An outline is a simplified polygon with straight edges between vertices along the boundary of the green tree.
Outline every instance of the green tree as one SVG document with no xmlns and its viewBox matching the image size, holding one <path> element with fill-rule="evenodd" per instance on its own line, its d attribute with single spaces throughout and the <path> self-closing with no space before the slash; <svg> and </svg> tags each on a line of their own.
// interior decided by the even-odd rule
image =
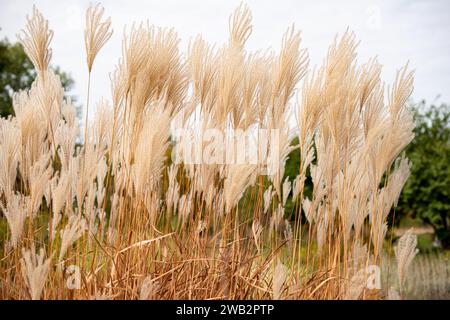
<svg viewBox="0 0 450 320">
<path fill-rule="evenodd" d="M 18 43 L 11 44 L 6 38 L 0 41 L 0 117 L 6 117 L 15 114 L 12 105 L 12 98 L 13 92 L 30 88 L 36 76 L 36 71 L 32 63 L 24 51 L 23 47 Z M 53 70 L 60 76 L 61 82 L 66 92 L 70 90 L 74 83 L 73 79 L 66 73 L 57 67 Z"/>
<path fill-rule="evenodd" d="M 450 248 L 450 105 L 444 104 L 438 106 L 432 105 L 427 107 L 423 101 L 417 109 L 415 114 L 416 124 L 414 139 L 406 150 L 406 155 L 412 162 L 411 174 L 403 190 L 397 211 L 400 216 L 410 214 L 421 219 L 433 227 L 437 236 L 444 248 Z"/>
</svg>

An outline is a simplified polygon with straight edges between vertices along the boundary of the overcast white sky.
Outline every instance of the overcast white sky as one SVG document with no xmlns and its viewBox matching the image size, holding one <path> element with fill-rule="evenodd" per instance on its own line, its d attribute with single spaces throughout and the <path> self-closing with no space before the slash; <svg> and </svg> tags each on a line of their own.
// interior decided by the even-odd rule
<svg viewBox="0 0 450 320">
<path fill-rule="evenodd" d="M 308 48 L 312 66 L 321 62 L 336 33 L 342 34 L 348 27 L 355 32 L 360 42 L 358 60 L 362 62 L 375 55 L 384 66 L 382 76 L 386 82 L 391 83 L 397 70 L 409 60 L 411 67 L 415 69 L 415 90 L 412 98 L 416 101 L 424 99 L 432 103 L 440 93 L 442 102 L 450 102 L 450 1 L 444 0 L 425 1 L 421 0 L 409 1 L 395 0 L 351 1 L 247 0 L 253 15 L 253 33 L 247 45 L 248 50 L 264 49 L 270 47 L 278 51 L 282 35 L 291 22 L 302 31 L 302 47 Z M 108 75 L 119 58 L 123 29 L 134 21 L 148 20 L 158 26 L 175 27 L 182 40 L 181 49 L 185 50 L 190 38 L 200 33 L 210 42 L 221 44 L 228 39 L 228 17 L 241 0 L 216 1 L 182 0 L 104 0 L 105 13 L 112 17 L 114 32 L 113 36 L 100 53 L 94 64 L 91 102 L 96 102 L 103 96 L 109 99 L 110 93 Z M 53 64 L 70 73 L 76 82 L 73 94 L 78 95 L 78 101 L 84 103 L 85 99 L 87 78 L 83 38 L 84 12 L 91 1 L 77 0 L 54 1 L 46 0 L 0 0 L 0 38 L 6 36 L 11 40 L 16 40 L 16 34 L 24 27 L 26 14 L 31 13 L 33 2 L 49 21 L 50 26 L 55 32 L 52 44 L 53 52 Z"/>
</svg>

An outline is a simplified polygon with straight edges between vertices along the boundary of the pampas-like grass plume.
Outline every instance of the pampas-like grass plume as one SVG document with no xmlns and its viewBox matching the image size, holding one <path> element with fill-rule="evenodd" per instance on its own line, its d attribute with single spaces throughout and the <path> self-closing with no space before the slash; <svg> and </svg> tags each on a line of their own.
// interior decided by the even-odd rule
<svg viewBox="0 0 450 320">
<path fill-rule="evenodd" d="M 58 261 L 61 262 L 68 248 L 77 240 L 82 236 L 84 232 L 87 228 L 85 219 L 75 216 L 70 216 L 67 224 L 61 232 L 61 246 Z"/>
<path fill-rule="evenodd" d="M 42 294 L 50 267 L 51 258 L 45 259 L 45 251 L 42 247 L 37 254 L 34 246 L 28 250 L 22 249 L 22 256 L 21 263 L 22 275 L 28 288 L 30 296 L 32 300 L 39 300 Z"/>
<path fill-rule="evenodd" d="M 397 262 L 397 271 L 399 282 L 400 294 L 402 294 L 408 270 L 414 258 L 417 254 L 419 250 L 417 248 L 417 236 L 412 233 L 412 229 L 409 229 L 398 241 L 397 245 L 394 249 L 395 255 Z"/>
<path fill-rule="evenodd" d="M 11 243 L 12 247 L 16 248 L 17 247 L 22 236 L 24 224 L 27 214 L 27 210 L 29 206 L 30 201 L 30 197 L 23 197 L 18 194 L 13 194 L 10 198 L 6 207 L 4 207 L 0 202 L 0 207 L 7 220 L 11 234 Z"/>
<path fill-rule="evenodd" d="M 94 61 L 98 53 L 105 44 L 110 38 L 113 32 L 110 28 L 111 24 L 111 19 L 102 20 L 104 12 L 104 8 L 99 4 L 89 7 L 86 13 L 86 27 L 84 36 L 85 40 L 85 44 L 87 60 L 87 64 L 89 73 L 91 72 Z"/>
<path fill-rule="evenodd" d="M 224 184 L 224 197 L 226 208 L 226 212 L 231 211 L 236 205 L 242 196 L 244 192 L 249 186 L 253 184 L 256 177 L 256 166 L 252 165 L 232 165 L 228 167 L 227 174 Z"/>
<path fill-rule="evenodd" d="M 273 300 L 278 300 L 282 298 L 283 287 L 285 283 L 287 275 L 287 268 L 280 262 L 278 262 L 273 272 L 272 287 Z"/>
<path fill-rule="evenodd" d="M 50 47 L 50 43 L 53 37 L 53 31 L 49 30 L 48 23 L 34 5 L 31 17 L 27 17 L 27 21 L 26 30 L 22 30 L 22 34 L 17 36 L 23 46 L 26 53 L 39 73 L 41 74 L 48 69 L 52 54 Z"/>
</svg>

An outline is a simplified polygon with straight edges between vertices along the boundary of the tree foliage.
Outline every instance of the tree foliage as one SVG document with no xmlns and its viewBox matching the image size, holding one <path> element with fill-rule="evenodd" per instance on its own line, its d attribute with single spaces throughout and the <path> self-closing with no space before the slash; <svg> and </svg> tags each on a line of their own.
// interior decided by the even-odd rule
<svg viewBox="0 0 450 320">
<path fill-rule="evenodd" d="M 416 124 L 415 133 L 415 138 L 406 150 L 406 155 L 412 162 L 411 174 L 405 186 L 400 199 L 398 211 L 400 215 L 410 214 L 421 219 L 433 227 L 438 238 L 444 247 L 450 248 L 450 213 L 450 105 L 444 104 L 427 106 L 422 101 L 415 113 Z"/>
</svg>

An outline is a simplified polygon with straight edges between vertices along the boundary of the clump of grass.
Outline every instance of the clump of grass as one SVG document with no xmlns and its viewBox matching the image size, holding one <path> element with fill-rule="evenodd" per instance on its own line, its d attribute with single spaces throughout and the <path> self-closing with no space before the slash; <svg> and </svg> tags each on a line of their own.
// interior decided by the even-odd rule
<svg viewBox="0 0 450 320">
<path fill-rule="evenodd" d="M 334 40 L 322 65 L 310 71 L 307 51 L 302 45 L 300 32 L 291 26 L 284 35 L 279 53 L 248 52 L 244 46 L 252 31 L 252 17 L 249 9 L 242 4 L 230 18 L 230 40 L 220 48 L 208 43 L 199 36 L 192 41 L 186 54 L 179 50 L 179 39 L 175 30 L 159 28 L 142 23 L 134 25 L 124 37 L 121 57 L 111 77 L 111 101 L 100 100 L 94 120 L 88 118 L 89 94 L 87 98 L 83 145 L 77 146 L 77 120 L 72 102 L 63 100 L 61 81 L 49 67 L 51 32 L 47 22 L 35 7 L 21 40 L 39 75 L 30 89 L 16 94 L 14 101 L 15 117 L 0 120 L 0 196 L 3 225 L 6 218 L 8 230 L 0 263 L 0 297 L 7 299 L 272 299 L 303 299 L 382 298 L 384 288 L 368 289 L 363 285 L 368 277 L 365 266 L 382 263 L 388 213 L 396 202 L 409 173 L 410 163 L 404 158 L 396 159 L 413 137 L 413 119 L 405 104 L 413 89 L 413 76 L 406 65 L 400 69 L 385 99 L 385 86 L 380 77 L 381 66 L 374 58 L 361 65 L 356 62 L 357 41 L 349 30 Z M 229 138 L 235 131 L 264 129 L 277 132 L 278 143 L 267 142 L 255 163 L 191 163 L 189 151 L 181 150 L 172 164 L 174 128 L 189 129 L 189 136 L 203 155 L 211 146 L 201 138 L 213 129 L 226 133 L 225 155 L 234 155 L 242 148 Z M 112 35 L 110 18 L 103 19 L 103 7 L 88 8 L 85 34 L 89 93 L 95 57 Z M 290 152 L 300 152 L 298 175 L 293 182 L 284 179 L 285 163 Z M 77 290 L 67 283 L 67 273 L 78 269 L 80 278 Z M 415 248 L 408 246 L 408 252 L 399 249 L 399 255 L 408 266 Z M 314 186 L 310 197 L 306 197 L 304 187 L 309 172 Z M 403 284 L 406 267 L 399 267 Z"/>
</svg>

